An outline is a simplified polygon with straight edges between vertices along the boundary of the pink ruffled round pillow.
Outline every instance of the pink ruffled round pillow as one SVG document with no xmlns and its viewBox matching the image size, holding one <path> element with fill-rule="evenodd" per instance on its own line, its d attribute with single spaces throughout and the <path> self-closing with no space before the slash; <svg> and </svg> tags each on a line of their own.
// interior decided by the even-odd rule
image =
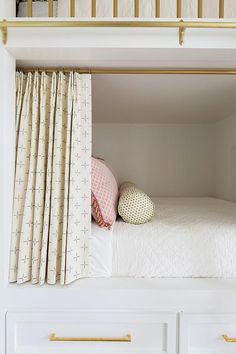
<svg viewBox="0 0 236 354">
<path fill-rule="evenodd" d="M 96 158 L 92 157 L 92 214 L 97 224 L 101 227 L 110 229 L 117 217 L 118 195 L 118 184 L 116 179 L 113 173 L 103 160 Z"/>
</svg>

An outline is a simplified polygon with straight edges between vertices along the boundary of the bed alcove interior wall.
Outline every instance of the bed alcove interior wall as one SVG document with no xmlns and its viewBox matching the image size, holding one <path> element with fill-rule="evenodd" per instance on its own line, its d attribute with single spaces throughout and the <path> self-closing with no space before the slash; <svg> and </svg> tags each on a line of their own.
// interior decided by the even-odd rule
<svg viewBox="0 0 236 354">
<path fill-rule="evenodd" d="M 134 182 L 152 196 L 191 196 L 196 197 L 207 196 L 236 201 L 236 77 L 232 76 L 170 75 L 94 75 L 92 80 L 93 94 L 93 154 L 104 158 L 113 166 L 117 173 L 120 181 L 130 180 Z"/>
</svg>

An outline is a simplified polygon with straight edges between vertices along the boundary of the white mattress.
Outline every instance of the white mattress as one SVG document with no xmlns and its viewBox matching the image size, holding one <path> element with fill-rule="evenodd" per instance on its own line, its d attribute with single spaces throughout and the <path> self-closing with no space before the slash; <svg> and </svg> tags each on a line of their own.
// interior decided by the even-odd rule
<svg viewBox="0 0 236 354">
<path fill-rule="evenodd" d="M 127 224 L 119 220 L 115 224 L 113 232 L 113 276 L 136 277 L 236 277 L 236 203 L 229 202 L 212 198 L 155 198 L 156 208 L 156 214 L 152 221 L 147 224 L 138 226 Z"/>
<path fill-rule="evenodd" d="M 111 18 L 113 15 L 113 0 L 97 0 L 97 17 L 106 17 Z M 161 0 L 161 18 L 176 18 L 176 0 Z M 140 0 L 140 18 L 151 18 L 155 16 L 155 0 Z M 76 17 L 89 18 L 91 17 L 91 0 L 76 0 Z M 134 0 L 119 0 L 118 15 L 120 17 L 134 17 Z M 184 0 L 182 7 L 182 17 L 189 18 L 197 18 L 197 0 Z M 218 4 L 218 0 L 203 1 L 203 16 L 210 18 L 219 17 Z M 54 16 L 57 16 L 57 10 L 59 17 L 69 17 L 69 0 L 60 0 L 54 2 Z M 33 17 L 48 17 L 48 4 L 45 2 L 33 2 Z M 225 18 L 236 18 L 236 7 L 235 0 L 228 0 L 225 3 Z M 19 17 L 27 17 L 27 3 L 25 2 L 20 3 L 18 14 Z"/>
</svg>

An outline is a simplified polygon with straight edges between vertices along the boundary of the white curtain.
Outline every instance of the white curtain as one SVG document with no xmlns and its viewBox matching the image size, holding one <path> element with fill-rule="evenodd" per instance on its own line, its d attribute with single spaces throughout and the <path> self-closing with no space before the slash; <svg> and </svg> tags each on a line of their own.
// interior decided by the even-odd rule
<svg viewBox="0 0 236 354">
<path fill-rule="evenodd" d="M 10 261 L 9 281 L 20 283 L 29 282 L 42 284 L 46 281 L 50 284 L 55 284 L 59 279 L 62 284 L 67 284 L 75 280 L 89 275 L 89 242 L 91 222 L 91 185 L 90 180 L 91 162 L 91 76 L 74 73 L 67 74 L 61 73 L 48 74 L 35 72 L 27 74 L 16 73 L 16 159 L 12 235 Z"/>
</svg>

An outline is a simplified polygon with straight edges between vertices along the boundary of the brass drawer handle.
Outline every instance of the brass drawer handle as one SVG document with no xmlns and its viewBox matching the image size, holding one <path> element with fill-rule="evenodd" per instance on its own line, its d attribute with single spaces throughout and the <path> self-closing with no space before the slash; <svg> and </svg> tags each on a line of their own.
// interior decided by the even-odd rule
<svg viewBox="0 0 236 354">
<path fill-rule="evenodd" d="M 102 338 L 98 337 L 57 337 L 55 333 L 52 333 L 49 338 L 49 341 L 71 342 L 131 342 L 131 335 L 129 334 L 124 337 L 106 337 Z"/>
<path fill-rule="evenodd" d="M 221 336 L 224 338 L 225 342 L 232 343 L 236 343 L 236 338 L 231 338 L 229 337 L 225 334 Z"/>
</svg>

